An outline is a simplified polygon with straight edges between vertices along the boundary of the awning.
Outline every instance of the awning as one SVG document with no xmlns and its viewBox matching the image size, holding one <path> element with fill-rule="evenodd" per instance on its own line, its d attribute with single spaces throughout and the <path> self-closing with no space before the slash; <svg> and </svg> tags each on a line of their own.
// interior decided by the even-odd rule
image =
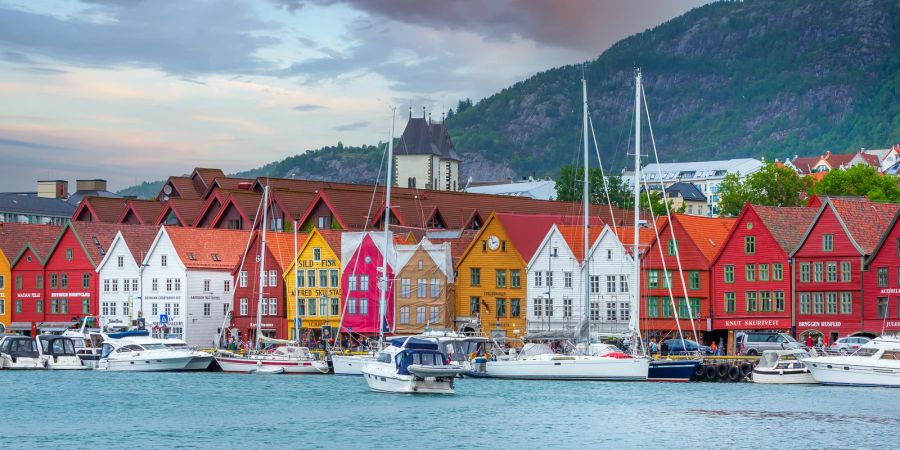
<svg viewBox="0 0 900 450">
<path fill-rule="evenodd" d="M 41 322 L 37 324 L 37 329 L 45 331 L 64 331 L 77 324 L 76 322 Z M 30 324 L 29 327 L 30 330 Z"/>
<path fill-rule="evenodd" d="M 12 322 L 7 326 L 7 330 L 12 331 L 29 331 L 33 328 L 31 322 Z"/>
</svg>

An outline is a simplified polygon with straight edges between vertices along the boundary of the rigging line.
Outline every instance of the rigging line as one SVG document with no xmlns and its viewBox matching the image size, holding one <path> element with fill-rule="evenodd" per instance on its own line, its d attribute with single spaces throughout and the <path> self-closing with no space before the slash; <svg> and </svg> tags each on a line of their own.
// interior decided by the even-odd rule
<svg viewBox="0 0 900 450">
<path fill-rule="evenodd" d="M 601 158 L 600 157 L 599 148 L 592 120 L 589 113 L 589 122 L 599 166 L 604 189 L 610 214 L 610 219 L 612 223 L 614 232 L 618 237 L 618 233 L 615 215 L 613 211 L 612 204 L 609 192 L 607 180 L 604 171 Z"/>
<path fill-rule="evenodd" d="M 643 87 L 641 85 L 641 93 L 647 118 L 647 123 L 655 158 L 657 171 L 661 188 L 663 203 L 665 207 L 667 218 L 671 221 L 671 214 L 668 202 L 668 199 L 663 182 L 661 169 L 650 117 L 649 109 Z M 679 276 L 687 305 L 690 322 L 694 337 L 699 346 L 700 342 L 694 321 L 694 315 L 689 298 L 680 257 L 680 251 L 678 247 L 674 232 L 674 228 L 670 222 L 669 228 L 672 240 L 675 241 L 675 255 L 679 273 Z"/>
<path fill-rule="evenodd" d="M 680 339 L 682 342 L 682 348 L 686 348 L 684 342 L 683 332 L 680 325 L 678 310 L 672 289 L 671 283 L 669 280 L 667 265 L 663 253 L 660 236 L 656 221 L 656 216 L 651 208 L 649 209 L 651 218 L 653 222 L 656 239 L 663 271 L 662 275 L 666 285 L 670 301 L 672 305 L 673 313 Z M 650 206 L 650 190 L 645 179 L 643 181 L 648 203 Z M 671 228 L 672 224 L 671 219 L 668 219 L 667 226 Z M 658 278 L 656 282 L 660 283 L 662 279 Z"/>
</svg>

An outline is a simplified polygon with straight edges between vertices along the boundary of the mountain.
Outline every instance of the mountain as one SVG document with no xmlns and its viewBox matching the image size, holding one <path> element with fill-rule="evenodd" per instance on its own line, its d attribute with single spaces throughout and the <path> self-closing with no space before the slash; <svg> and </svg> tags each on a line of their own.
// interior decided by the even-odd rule
<svg viewBox="0 0 900 450">
<path fill-rule="evenodd" d="M 587 80 L 590 110 L 605 167 L 617 170 L 623 166 L 633 124 L 633 68 L 641 67 L 656 140 L 662 161 L 763 157 L 770 159 L 856 150 L 860 147 L 884 147 L 900 142 L 900 1 L 876 0 L 845 1 L 749 0 L 741 2 L 716 2 L 698 8 L 654 28 L 622 40 L 590 62 L 546 70 L 482 100 L 447 119 L 447 125 L 463 164 L 463 179 L 497 179 L 519 175 L 556 175 L 561 166 L 578 162 L 581 134 L 581 75 Z M 375 179 L 382 152 L 376 147 L 344 147 L 339 145 L 297 155 L 244 173 L 370 182 Z"/>
</svg>

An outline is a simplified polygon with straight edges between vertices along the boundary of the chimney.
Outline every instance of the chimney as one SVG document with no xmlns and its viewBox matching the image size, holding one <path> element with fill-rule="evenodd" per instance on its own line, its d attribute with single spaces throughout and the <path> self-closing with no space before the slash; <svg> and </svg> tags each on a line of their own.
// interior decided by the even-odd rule
<svg viewBox="0 0 900 450">
<path fill-rule="evenodd" d="M 40 180 L 37 182 L 38 188 L 38 197 L 47 198 L 68 199 L 68 182 L 64 180 Z"/>
<path fill-rule="evenodd" d="M 410 104 L 409 109 L 409 119 L 413 118 L 412 117 L 412 108 Z"/>
<path fill-rule="evenodd" d="M 426 107 L 424 106 L 422 107 L 423 113 L 423 119 L 427 118 L 426 117 Z"/>
<path fill-rule="evenodd" d="M 107 191 L 107 181 L 103 179 L 87 179 L 85 180 L 76 180 L 76 191 L 88 191 L 92 190 L 99 191 Z"/>
</svg>

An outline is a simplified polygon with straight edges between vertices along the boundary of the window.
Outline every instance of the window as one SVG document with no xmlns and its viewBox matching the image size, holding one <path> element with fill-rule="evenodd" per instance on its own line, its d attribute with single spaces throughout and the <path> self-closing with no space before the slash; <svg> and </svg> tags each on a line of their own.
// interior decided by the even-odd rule
<svg viewBox="0 0 900 450">
<path fill-rule="evenodd" d="M 774 281 L 782 281 L 783 279 L 783 264 L 781 263 L 774 263 L 772 266 L 773 276 L 774 277 L 772 277 Z"/>
<path fill-rule="evenodd" d="M 700 271 L 690 271 L 689 274 L 689 289 L 694 290 L 700 290 Z"/>
<path fill-rule="evenodd" d="M 204 280 L 203 283 L 203 288 L 204 292 L 210 292 L 211 290 L 211 280 Z"/>
<path fill-rule="evenodd" d="M 774 307 L 774 311 L 781 312 L 785 311 L 785 291 L 775 291 L 774 294 L 775 303 Z"/>
<path fill-rule="evenodd" d="M 36 313 L 43 313 L 43 302 L 41 299 L 37 299 L 35 305 L 35 309 Z"/>
<path fill-rule="evenodd" d="M 111 287 L 112 292 L 118 292 L 118 281 L 117 279 L 113 279 L 112 281 L 111 279 L 111 283 L 112 289 Z"/>
<path fill-rule="evenodd" d="M 124 267 L 124 257 L 122 256 L 118 256 L 117 259 L 117 267 L 122 268 Z"/>
<path fill-rule="evenodd" d="M 725 312 L 731 313 L 735 312 L 736 308 L 736 297 L 734 292 L 725 292 L 724 297 L 724 304 Z"/>
<path fill-rule="evenodd" d="M 6 313 L 5 299 L 0 299 L 0 315 L 5 315 Z"/>
<path fill-rule="evenodd" d="M 538 297 L 533 299 L 533 312 L 535 317 L 541 317 L 543 314 L 543 299 L 542 297 Z"/>
<path fill-rule="evenodd" d="M 521 299 L 510 299 L 510 317 L 520 317 L 521 313 Z"/>
<path fill-rule="evenodd" d="M 258 313 L 260 316 L 264 316 L 268 314 L 268 311 L 266 299 L 262 299 L 259 303 L 259 309 Z"/>
<path fill-rule="evenodd" d="M 421 279 L 417 279 L 417 297 L 420 298 L 426 298 L 427 294 L 427 280 L 425 279 L 419 278 Z"/>
<path fill-rule="evenodd" d="M 877 283 L 879 287 L 888 287 L 888 267 L 879 267 L 877 270 Z"/>
<path fill-rule="evenodd" d="M 620 278 L 620 291 L 621 293 L 625 293 L 629 292 L 627 275 L 620 275 L 619 280 Z"/>
<path fill-rule="evenodd" d="M 66 299 L 61 299 L 60 302 L 60 314 L 68 314 L 68 300 Z M 88 300 L 84 299 L 86 300 L 83 300 L 83 305 L 87 304 Z"/>
<path fill-rule="evenodd" d="M 269 301 L 269 315 L 277 315 L 277 299 L 275 298 L 271 298 L 267 301 Z M 227 308 L 227 303 L 226 305 L 226 310 Z"/>
<path fill-rule="evenodd" d="M 480 268 L 470 268 L 470 284 L 473 286 L 480 286 Z"/>
<path fill-rule="evenodd" d="M 138 290 L 138 279 L 132 279 L 132 291 L 137 292 Z"/>
<path fill-rule="evenodd" d="M 310 316 L 315 316 L 317 315 L 317 311 L 316 304 L 317 299 L 313 298 L 308 298 L 307 300 L 306 298 L 307 304 L 307 314 Z"/>
<path fill-rule="evenodd" d="M 331 298 L 331 315 L 338 316 L 340 315 L 340 311 L 339 300 L 338 298 Z"/>
<path fill-rule="evenodd" d="M 896 240 L 897 254 L 899 258 L 900 256 L 900 238 L 897 238 Z"/>
<path fill-rule="evenodd" d="M 823 251 L 833 251 L 833 235 L 829 234 L 825 234 L 824 236 L 823 234 Z"/>
<path fill-rule="evenodd" d="M 563 300 L 563 318 L 567 319 L 572 318 L 573 308 L 573 299 L 564 297 Z"/>
<path fill-rule="evenodd" d="M 275 270 L 270 270 L 268 276 L 268 286 L 275 287 L 277 287 L 277 271 Z M 225 292 L 228 292 L 228 289 L 226 289 Z"/>
<path fill-rule="evenodd" d="M 535 274 L 534 282 L 534 286 L 538 287 L 542 286 L 543 273 L 540 271 L 536 271 Z"/>
<path fill-rule="evenodd" d="M 760 311 L 764 312 L 768 312 L 772 311 L 772 305 L 771 292 L 767 291 L 759 291 L 759 297 Z"/>
<path fill-rule="evenodd" d="M 440 284 L 440 280 L 437 278 L 432 278 L 430 283 L 431 287 L 430 293 L 430 297 L 434 298 L 438 298 L 440 295 L 441 288 Z"/>
<path fill-rule="evenodd" d="M 22 313 L 22 301 L 21 299 L 17 299 L 16 301 L 15 299 L 15 306 L 14 308 L 15 312 L 19 314 Z"/>
<path fill-rule="evenodd" d="M 755 264 L 746 264 L 745 267 L 745 281 L 750 282 L 751 282 L 755 281 L 756 269 L 756 268 Z"/>
<path fill-rule="evenodd" d="M 422 270 L 424 267 L 424 262 L 421 260 L 420 259 L 417 263 L 417 266 L 419 270 Z"/>
<path fill-rule="evenodd" d="M 305 316 L 305 303 L 306 305 L 305 299 L 297 299 L 296 304 L 296 312 L 297 316 Z M 350 312 L 349 308 L 351 300 L 348 298 L 348 313 L 355 313 L 355 303 L 353 303 L 354 310 Z"/>
<path fill-rule="evenodd" d="M 799 293 L 800 313 L 803 314 L 810 314 L 811 309 L 810 306 L 810 294 L 803 292 Z"/>
<path fill-rule="evenodd" d="M 678 301 L 678 313 L 679 317 L 688 317 L 689 315 L 687 303 L 685 299 L 681 297 Z"/>
<path fill-rule="evenodd" d="M 824 314 L 824 294 L 820 292 L 816 292 L 818 293 L 813 293 L 813 314 Z"/>
<path fill-rule="evenodd" d="M 669 288 L 674 286 L 672 282 L 673 278 L 673 271 L 669 270 L 662 272 L 663 277 L 662 282 L 662 288 Z"/>
<path fill-rule="evenodd" d="M 50 278 L 51 289 L 57 289 L 58 287 L 58 275 L 56 274 L 52 274 L 51 273 Z M 21 281 L 21 276 L 17 276 L 17 289 L 20 289 Z"/>
<path fill-rule="evenodd" d="M 151 308 L 151 315 L 156 316 L 158 315 L 158 304 L 156 303 L 152 303 Z"/>
<path fill-rule="evenodd" d="M 36 288 L 39 289 L 43 289 L 44 287 L 44 279 L 43 275 L 37 275 L 36 278 Z M 0 276 L 0 289 L 3 289 L 5 283 L 4 282 L 4 277 Z"/>
<path fill-rule="evenodd" d="M 103 282 L 103 288 L 104 292 L 110 292 L 110 280 L 106 279 Z M 21 289 L 20 287 L 19 289 Z"/>
<path fill-rule="evenodd" d="M 231 307 L 232 306 L 228 303 L 224 303 L 223 306 L 223 316 L 227 316 L 229 314 Z"/>
<path fill-rule="evenodd" d="M 877 300 L 877 318 L 888 318 L 888 298 L 884 297 L 879 297 Z"/>
<path fill-rule="evenodd" d="M 365 292 L 369 291 L 369 276 L 367 275 L 361 275 L 359 279 L 360 289 L 361 291 Z"/>
<path fill-rule="evenodd" d="M 826 295 L 826 314 L 837 314 L 838 310 L 838 306 L 837 293 L 835 292 L 827 292 Z"/>
<path fill-rule="evenodd" d="M 411 294 L 411 280 L 408 278 L 403 278 L 400 280 L 401 290 L 401 294 L 400 292 L 401 297 L 406 298 L 410 298 Z"/>
<path fill-rule="evenodd" d="M 473 297 L 470 297 L 470 315 L 478 315 L 480 312 L 480 298 L 475 296 L 471 296 Z"/>
<path fill-rule="evenodd" d="M 755 254 L 755 236 L 746 236 L 745 235 L 744 240 L 745 250 L 744 248 L 745 254 L 746 254 L 750 255 Z"/>
<path fill-rule="evenodd" d="M 328 270 L 320 270 L 318 271 L 319 279 L 319 287 L 322 288 L 327 287 L 329 282 L 329 275 Z"/>
<path fill-rule="evenodd" d="M 669 256 L 675 256 L 677 252 L 677 240 L 673 239 L 669 239 L 667 243 L 667 251 Z"/>
<path fill-rule="evenodd" d="M 180 292 L 181 288 L 181 280 L 180 278 L 176 278 L 175 280 L 174 278 L 174 289 L 176 292 Z"/>
<path fill-rule="evenodd" d="M 319 315 L 324 316 L 328 316 L 329 312 L 328 303 L 328 298 L 320 298 L 319 301 Z M 270 314 L 275 316 L 274 304 L 270 302 Z M 271 299 L 274 300 L 276 299 Z"/>
<path fill-rule="evenodd" d="M 551 317 L 554 315 L 553 300 L 552 298 L 547 298 L 544 304 L 545 308 L 545 314 L 547 317 Z"/>
<path fill-rule="evenodd" d="M 824 276 L 823 277 L 824 268 L 824 264 L 821 262 L 814 262 L 813 265 L 813 282 L 823 282 Z"/>
<path fill-rule="evenodd" d="M 66 248 L 65 254 L 66 260 L 71 261 L 72 261 L 74 257 L 74 253 L 73 249 L 69 248 L 67 250 Z"/>
<path fill-rule="evenodd" d="M 837 262 L 828 262 L 826 267 L 827 271 L 826 273 L 828 282 L 838 282 L 838 277 Z"/>
<path fill-rule="evenodd" d="M 769 265 L 767 264 L 759 264 L 759 281 L 769 281 Z"/>
<path fill-rule="evenodd" d="M 339 276 L 339 271 L 336 269 L 331 269 L 330 272 L 330 278 L 331 286 L 334 287 L 340 287 Z"/>
<path fill-rule="evenodd" d="M 437 306 L 430 306 L 429 309 L 429 323 L 438 323 L 440 319 L 440 308 Z"/>
<path fill-rule="evenodd" d="M 180 313 L 180 304 L 176 302 L 177 303 L 173 303 L 173 315 L 178 316 Z"/>
<path fill-rule="evenodd" d="M 356 291 L 357 289 L 357 276 L 355 275 L 349 275 L 348 278 L 348 290 L 351 291 Z M 314 277 L 313 280 L 314 282 Z"/>
<path fill-rule="evenodd" d="M 68 278 L 67 274 L 61 274 L 60 277 L 60 288 L 63 289 L 67 289 L 68 287 Z"/>
<path fill-rule="evenodd" d="M 227 292 L 226 293 L 230 292 L 230 285 L 231 281 L 229 280 L 224 280 L 223 285 L 223 292 Z"/>
<path fill-rule="evenodd" d="M 363 298 L 359 299 L 359 313 L 362 315 L 368 315 L 368 308 L 369 300 L 366 298 Z"/>
<path fill-rule="evenodd" d="M 239 286 L 242 287 L 247 287 L 248 285 L 248 272 L 246 271 L 241 271 L 239 274 Z M 300 271 L 298 276 L 298 277 L 302 277 L 302 271 Z M 298 285 L 302 287 L 302 283 L 298 283 Z"/>
<path fill-rule="evenodd" d="M 521 288 L 521 271 L 518 269 L 511 269 L 510 272 L 510 288 Z"/>
<path fill-rule="evenodd" d="M 724 273 L 724 282 L 727 283 L 734 283 L 734 266 L 732 265 L 725 265 L 723 269 Z"/>
<path fill-rule="evenodd" d="M 800 263 L 800 281 L 803 282 L 809 282 L 810 280 L 810 263 L 806 262 L 802 262 L 804 263 Z"/>
<path fill-rule="evenodd" d="M 564 285 L 567 289 L 572 287 L 573 279 L 572 272 L 564 272 Z"/>
<path fill-rule="evenodd" d="M 609 249 L 607 251 L 607 259 L 610 260 L 612 259 L 612 251 L 613 250 Z"/>
<path fill-rule="evenodd" d="M 590 320 L 595 321 L 600 321 L 600 301 L 590 301 Z"/>
<path fill-rule="evenodd" d="M 505 318 L 507 313 L 506 306 L 506 300 L 503 298 L 497 298 L 496 301 L 496 314 L 498 318 L 502 318 L 501 317 Z"/>
<path fill-rule="evenodd" d="M 630 302 L 620 302 L 619 307 L 619 316 L 621 321 L 626 321 L 630 320 Z"/>
<path fill-rule="evenodd" d="M 239 311 L 240 315 L 242 315 L 246 316 L 248 313 L 248 306 L 249 302 L 248 298 L 241 298 L 239 302 Z"/>
<path fill-rule="evenodd" d="M 841 282 L 850 282 L 852 277 L 851 261 L 841 261 Z"/>
<path fill-rule="evenodd" d="M 606 276 L 607 282 L 607 293 L 616 293 L 617 281 L 617 277 L 614 275 L 608 275 Z"/>
<path fill-rule="evenodd" d="M 662 304 L 662 316 L 665 317 L 672 317 L 673 315 L 673 305 L 671 299 L 665 300 L 667 299 L 663 299 Z"/>
<path fill-rule="evenodd" d="M 83 299 L 82 302 L 82 309 L 81 313 L 84 314 L 90 314 L 90 303 L 89 299 Z"/>
<path fill-rule="evenodd" d="M 599 294 L 600 292 L 600 276 L 598 275 L 591 275 L 589 280 L 590 288 L 590 293 L 595 294 Z"/>
<path fill-rule="evenodd" d="M 316 279 L 315 270 L 308 270 L 307 273 L 307 287 L 312 288 L 316 287 Z M 353 284 L 351 290 L 355 290 L 355 276 L 353 280 Z"/>
<path fill-rule="evenodd" d="M 125 292 L 129 292 L 130 290 L 130 283 L 128 279 L 124 279 L 123 282 L 123 291 Z"/>
<path fill-rule="evenodd" d="M 499 288 L 505 288 L 506 286 L 506 274 L 507 274 L 506 270 L 501 269 L 497 269 L 499 270 L 496 270 L 496 287 Z"/>
<path fill-rule="evenodd" d="M 171 308 L 171 304 L 169 303 L 165 303 L 164 306 L 165 314 L 167 315 L 171 315 L 172 313 Z"/>
<path fill-rule="evenodd" d="M 161 255 L 160 258 L 160 263 L 161 267 L 167 267 L 167 255 Z"/>
<path fill-rule="evenodd" d="M 91 277 L 89 273 L 83 273 L 82 278 L 82 288 L 85 289 L 89 289 L 90 287 L 90 277 Z"/>
<path fill-rule="evenodd" d="M 482 240 L 481 242 L 482 252 L 486 252 L 487 250 L 487 242 L 486 240 Z"/>
<path fill-rule="evenodd" d="M 757 299 L 757 293 L 754 291 L 749 291 L 745 293 L 746 299 L 746 312 L 755 312 L 758 310 Z"/>
<path fill-rule="evenodd" d="M 648 287 L 651 288 L 658 288 L 659 286 L 659 272 L 656 270 L 649 270 L 648 273 Z"/>
<path fill-rule="evenodd" d="M 852 292 L 841 292 L 841 314 L 852 314 Z"/>
<path fill-rule="evenodd" d="M 211 308 L 211 304 L 207 302 L 203 304 L 203 313 L 204 317 L 209 317 L 211 312 L 210 310 Z"/>
<path fill-rule="evenodd" d="M 659 298 L 655 297 L 648 297 L 647 316 L 650 318 L 654 318 L 659 316 Z"/>
<path fill-rule="evenodd" d="M 153 278 L 151 283 L 151 287 L 153 292 L 157 292 L 158 290 L 159 285 L 158 280 L 157 278 Z"/>
<path fill-rule="evenodd" d="M 399 321 L 402 324 L 408 324 L 409 322 L 409 306 L 405 306 L 400 308 Z"/>
<path fill-rule="evenodd" d="M 606 302 L 606 321 L 617 321 L 617 302 Z"/>
<path fill-rule="evenodd" d="M 316 263 L 317 262 L 321 261 L 321 248 L 313 248 L 313 259 Z"/>
</svg>

